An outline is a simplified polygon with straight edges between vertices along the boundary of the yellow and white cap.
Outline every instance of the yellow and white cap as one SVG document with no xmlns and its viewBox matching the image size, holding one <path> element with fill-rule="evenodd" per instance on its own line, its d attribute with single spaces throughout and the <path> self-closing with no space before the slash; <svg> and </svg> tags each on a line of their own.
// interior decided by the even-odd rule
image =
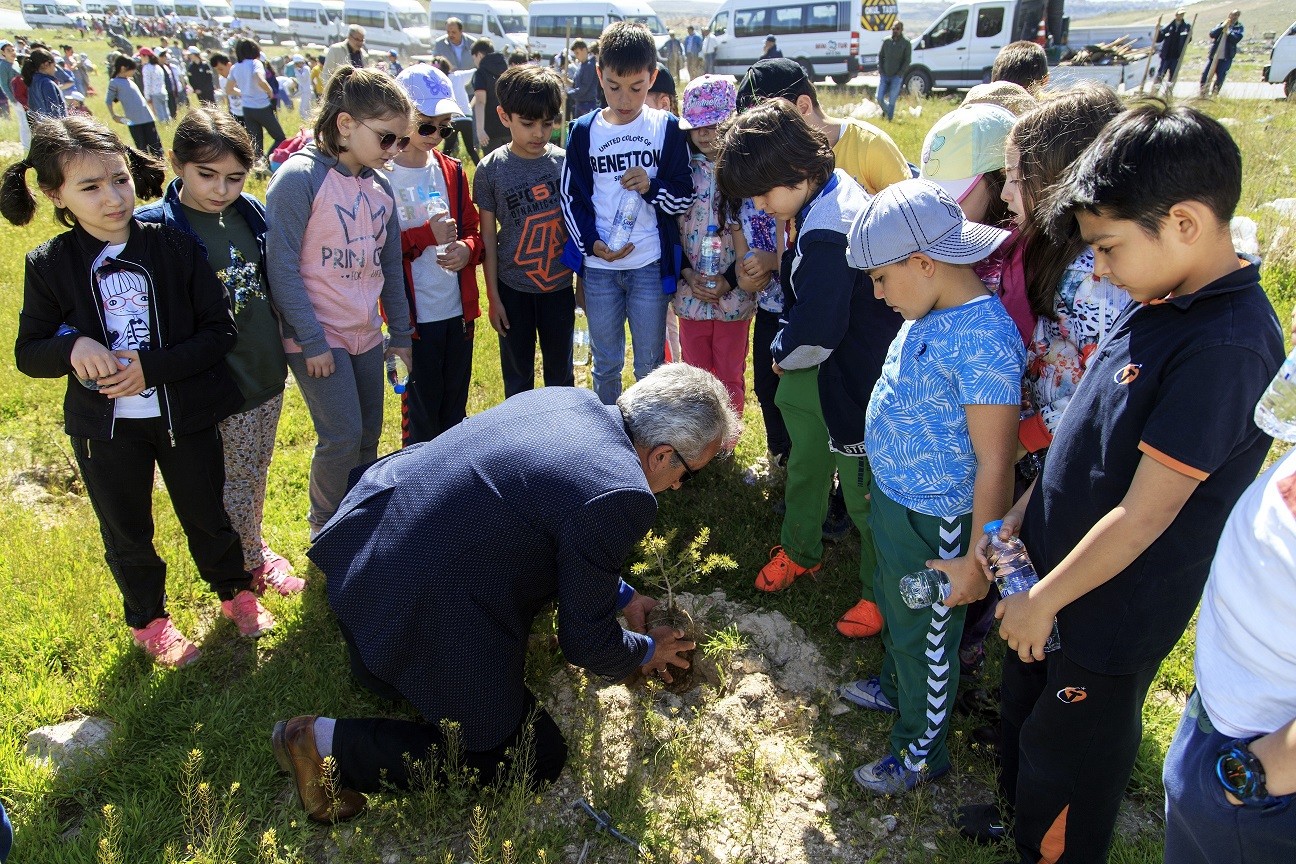
<svg viewBox="0 0 1296 864">
<path fill-rule="evenodd" d="M 920 176 L 938 184 L 952 197 L 960 203 L 985 173 L 1005 168 L 1005 145 L 1016 119 L 1010 111 L 998 105 L 979 103 L 963 105 L 939 119 L 927 135 L 922 148 Z"/>
</svg>

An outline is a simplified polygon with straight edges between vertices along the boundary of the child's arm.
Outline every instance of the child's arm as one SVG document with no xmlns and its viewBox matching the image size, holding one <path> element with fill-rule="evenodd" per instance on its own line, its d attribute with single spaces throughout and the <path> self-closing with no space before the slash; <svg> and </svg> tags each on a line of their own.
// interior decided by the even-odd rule
<svg viewBox="0 0 1296 864">
<path fill-rule="evenodd" d="M 996 614 L 1001 620 L 1001 635 L 1024 662 L 1044 659 L 1044 645 L 1050 635 L 1057 612 L 1076 599 L 1113 578 L 1131 564 L 1169 527 L 1201 481 L 1166 466 L 1146 454 L 1140 460 L 1130 487 L 1122 501 L 1095 524 L 1055 569 L 1028 592 L 1003 598 Z"/>
<path fill-rule="evenodd" d="M 189 270 L 187 277 L 195 319 L 194 332 L 189 338 L 166 347 L 140 352 L 115 352 L 120 357 L 129 354 L 142 373 L 144 387 L 170 383 L 194 376 L 218 363 L 234 346 L 237 334 L 231 302 L 227 289 L 213 271 L 205 256 L 201 254 L 196 241 L 186 235 L 183 240 L 188 244 L 181 257 Z M 114 393 L 109 389 L 105 395 L 130 395 L 122 393 Z M 165 266 L 175 266 L 181 262 L 172 262 Z"/>
<path fill-rule="evenodd" d="M 286 334 L 301 347 L 303 356 L 308 362 L 321 357 L 323 368 L 311 373 L 322 372 L 324 378 L 332 372 L 332 355 L 300 272 L 301 247 L 310 216 L 313 191 L 309 175 L 314 161 L 303 158 L 287 160 L 273 175 L 266 197 L 266 266 L 270 298 L 275 309 L 286 326 Z"/>
<path fill-rule="evenodd" d="M 26 263 L 22 309 L 19 314 L 18 329 L 15 347 L 15 359 L 18 370 L 25 375 L 36 378 L 56 378 L 66 376 L 71 372 L 96 371 L 100 374 L 83 376 L 89 378 L 96 378 L 116 371 L 114 362 L 105 358 L 101 364 L 96 360 L 93 369 L 77 367 L 77 360 L 85 361 L 77 356 L 77 348 L 84 342 L 93 342 L 101 351 L 93 353 L 97 356 L 109 350 L 91 337 L 72 332 L 61 336 L 57 334 L 68 314 L 59 304 L 55 295 L 29 258 Z"/>
<path fill-rule="evenodd" d="M 1270 795 L 1281 796 L 1296 793 L 1296 718 L 1274 732 L 1256 739 L 1249 745 L 1251 751 L 1263 766 L 1266 777 L 1266 786 Z"/>
<path fill-rule="evenodd" d="M 492 328 L 502 336 L 506 336 L 510 325 L 498 292 L 497 227 L 493 211 L 481 210 L 481 235 L 483 246 L 482 265 L 488 303 L 488 315 Z"/>
<path fill-rule="evenodd" d="M 856 271 L 848 265 L 841 245 L 823 241 L 810 241 L 803 246 L 799 267 L 792 275 L 797 302 L 787 314 L 787 321 L 775 337 L 771 345 L 776 371 L 811 368 L 824 362 L 841 341 L 849 323 L 851 292 L 855 290 Z"/>
<path fill-rule="evenodd" d="M 974 535 L 979 527 L 1003 514 L 1012 504 L 1013 481 L 1019 405 L 978 404 L 965 406 L 968 430 L 977 464 L 973 498 L 972 523 Z M 964 555 L 956 559 L 927 561 L 927 565 L 949 575 L 952 591 L 945 603 L 951 607 L 980 600 L 988 593 L 989 584 L 977 560 L 975 544 L 971 544 Z"/>
<path fill-rule="evenodd" d="M 411 349 L 414 327 L 405 286 L 401 233 L 397 211 L 394 206 L 389 214 L 381 260 L 384 282 L 380 295 L 380 302 L 385 320 L 388 337 L 388 350 L 397 352 L 408 368 L 412 365 Z M 382 175 L 376 175 L 377 182 L 395 202 L 396 197 L 391 186 Z"/>
<path fill-rule="evenodd" d="M 689 162 L 689 152 L 683 133 L 678 127 L 678 121 L 672 117 L 668 120 L 664 138 L 661 158 L 655 178 L 648 178 L 642 168 L 633 168 L 624 176 L 631 176 L 638 170 L 647 181 L 647 189 L 632 187 L 623 180 L 625 188 L 636 188 L 649 203 L 667 215 L 677 215 L 686 212 L 695 197 Z"/>
<path fill-rule="evenodd" d="M 561 175 L 560 186 L 562 213 L 569 237 L 586 257 L 595 255 L 595 245 L 603 243 L 597 230 L 593 199 L 593 180 L 588 163 L 589 132 L 587 123 L 573 123 Z"/>
<path fill-rule="evenodd" d="M 438 264 L 450 272 L 457 272 L 467 267 L 480 263 L 482 259 L 483 240 L 480 228 L 481 222 L 478 209 L 468 191 L 468 181 L 461 167 L 456 166 L 458 176 L 459 200 L 450 203 L 456 223 L 457 239 L 448 246 L 446 254 L 438 257 Z"/>
</svg>

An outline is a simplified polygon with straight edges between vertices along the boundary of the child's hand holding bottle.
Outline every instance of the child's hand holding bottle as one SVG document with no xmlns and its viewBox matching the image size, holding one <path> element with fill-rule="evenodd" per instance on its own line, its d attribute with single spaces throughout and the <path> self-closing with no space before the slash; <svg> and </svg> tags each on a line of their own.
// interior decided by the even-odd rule
<svg viewBox="0 0 1296 864">
<path fill-rule="evenodd" d="M 122 367 L 114 353 L 97 341 L 87 336 L 80 336 L 74 344 L 70 357 L 70 361 L 76 376 L 86 388 L 98 390 L 98 380 L 116 374 Z"/>
</svg>

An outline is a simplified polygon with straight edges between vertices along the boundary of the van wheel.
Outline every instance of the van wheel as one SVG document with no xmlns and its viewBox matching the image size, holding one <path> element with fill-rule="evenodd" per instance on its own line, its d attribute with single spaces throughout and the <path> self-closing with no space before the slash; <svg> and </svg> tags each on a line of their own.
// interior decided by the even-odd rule
<svg viewBox="0 0 1296 864">
<path fill-rule="evenodd" d="M 911 69 L 905 74 L 902 87 L 903 91 L 921 99 L 929 98 L 933 88 L 933 80 L 931 75 L 925 68 L 917 67 Z"/>
<path fill-rule="evenodd" d="M 797 58 L 796 61 L 802 68 L 810 81 L 813 85 L 816 79 L 813 67 L 807 59 L 803 58 Z"/>
<path fill-rule="evenodd" d="M 830 76 L 832 81 L 838 85 L 844 85 L 855 78 L 851 73 L 837 73 Z"/>
<path fill-rule="evenodd" d="M 1289 74 L 1284 83 L 1284 94 L 1288 99 L 1292 99 L 1296 98 L 1296 71 Z"/>
</svg>

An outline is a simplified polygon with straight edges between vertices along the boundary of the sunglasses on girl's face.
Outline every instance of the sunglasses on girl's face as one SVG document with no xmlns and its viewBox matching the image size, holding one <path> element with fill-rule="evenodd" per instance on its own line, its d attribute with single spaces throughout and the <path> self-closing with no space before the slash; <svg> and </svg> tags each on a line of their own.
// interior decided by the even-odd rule
<svg viewBox="0 0 1296 864">
<path fill-rule="evenodd" d="M 408 146 L 411 140 L 409 136 L 405 136 L 399 137 L 394 133 L 389 132 L 385 133 L 380 132 L 357 118 L 357 122 L 364 126 L 378 136 L 378 142 L 381 150 L 389 150 L 394 147 L 399 151 L 405 150 Z"/>
<path fill-rule="evenodd" d="M 427 137 L 437 133 L 446 138 L 453 130 L 453 126 L 449 124 L 438 124 L 430 123 L 422 123 L 417 127 L 417 131 L 420 136 Z"/>
</svg>

